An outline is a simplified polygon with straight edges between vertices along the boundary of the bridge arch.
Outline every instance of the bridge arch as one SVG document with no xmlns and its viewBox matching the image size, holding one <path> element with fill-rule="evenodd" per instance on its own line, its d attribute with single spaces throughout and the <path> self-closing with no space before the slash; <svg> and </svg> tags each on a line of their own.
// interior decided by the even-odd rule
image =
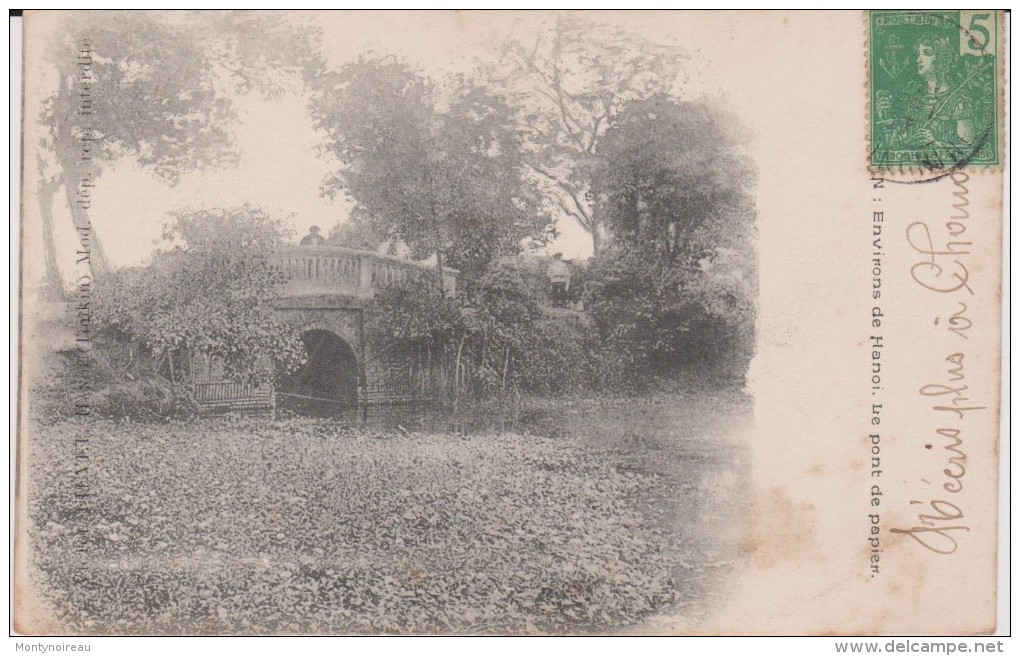
<svg viewBox="0 0 1020 656">
<path fill-rule="evenodd" d="M 358 401 L 359 369 L 358 358 L 354 349 L 344 338 L 332 331 L 320 328 L 312 328 L 301 333 L 300 337 L 304 345 L 307 360 L 299 370 L 284 377 L 280 386 L 281 404 L 303 410 L 330 412 L 343 407 L 355 407 Z"/>
</svg>

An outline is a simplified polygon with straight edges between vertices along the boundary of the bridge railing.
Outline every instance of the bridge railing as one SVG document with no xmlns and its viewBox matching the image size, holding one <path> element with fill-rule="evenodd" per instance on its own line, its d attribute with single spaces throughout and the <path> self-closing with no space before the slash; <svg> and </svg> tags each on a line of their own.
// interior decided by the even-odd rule
<svg viewBox="0 0 1020 656">
<path fill-rule="evenodd" d="M 435 265 L 348 248 L 332 246 L 288 246 L 277 250 L 273 259 L 289 280 L 285 292 L 290 295 L 305 295 L 337 293 L 366 298 L 373 296 L 376 290 L 390 284 L 402 281 L 412 276 L 435 275 Z M 456 293 L 457 270 L 444 267 L 443 276 L 445 290 L 452 295 Z"/>
</svg>

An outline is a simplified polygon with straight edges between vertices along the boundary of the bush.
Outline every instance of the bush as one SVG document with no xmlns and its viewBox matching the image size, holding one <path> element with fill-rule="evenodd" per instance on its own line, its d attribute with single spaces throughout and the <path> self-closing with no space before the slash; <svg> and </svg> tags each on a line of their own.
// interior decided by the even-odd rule
<svg viewBox="0 0 1020 656">
<path fill-rule="evenodd" d="M 104 339 L 96 339 L 88 349 L 78 348 L 63 349 L 45 354 L 39 368 L 42 375 L 36 379 L 32 390 L 30 410 L 33 417 L 45 424 L 77 417 L 129 418 L 135 420 L 160 420 L 189 417 L 195 414 L 197 407 L 188 387 L 184 385 L 174 385 L 143 367 L 139 369 L 141 376 L 121 377 L 125 361 L 123 344 Z"/>
<path fill-rule="evenodd" d="M 614 360 L 622 377 L 634 385 L 646 378 L 674 379 L 691 374 L 703 379 L 726 380 L 743 379 L 754 349 L 754 306 L 750 283 L 731 290 L 703 270 L 685 270 L 655 262 L 637 247 L 619 245 L 600 255 L 593 263 L 586 286 L 585 303 L 605 348 L 602 360 L 608 364 Z"/>
<path fill-rule="evenodd" d="M 197 414 L 198 408 L 188 388 L 184 386 L 171 384 L 164 379 L 155 376 L 139 380 L 108 383 L 95 390 L 89 397 L 90 416 L 113 418 L 129 418 L 139 420 L 160 420 L 191 417 Z"/>
<path fill-rule="evenodd" d="M 378 350 L 429 363 L 433 369 L 432 384 L 446 386 L 436 391 L 449 398 L 489 398 L 519 391 L 554 394 L 592 389 L 601 378 L 595 374 L 599 357 L 594 329 L 590 322 L 572 315 L 548 316 L 542 308 L 546 295 L 541 281 L 527 264 L 514 259 L 494 262 L 456 300 L 443 296 L 431 277 L 403 281 L 387 287 L 376 296 L 370 320 L 370 335 Z"/>
<path fill-rule="evenodd" d="M 524 350 L 514 381 L 522 390 L 545 395 L 591 391 L 607 379 L 597 375 L 599 355 L 592 325 L 586 321 L 561 318 L 546 318 L 535 322 L 529 348 Z"/>
<path fill-rule="evenodd" d="M 456 301 L 446 296 L 439 287 L 437 282 L 430 274 L 406 279 L 386 286 L 378 292 L 369 310 L 367 328 L 370 340 L 380 345 L 387 345 L 413 351 L 431 347 L 438 352 L 448 345 L 455 342 L 464 331 L 462 312 Z"/>
<path fill-rule="evenodd" d="M 121 270 L 97 281 L 94 299 L 95 326 L 102 335 L 130 343 L 153 358 L 155 370 L 175 385 L 191 383 L 195 361 L 214 358 L 227 378 L 240 382 L 269 383 L 275 373 L 295 369 L 305 353 L 299 338 L 274 315 L 272 302 L 284 282 L 283 274 L 271 261 L 272 250 L 280 243 L 282 232 L 279 222 L 257 208 L 248 207 L 177 213 L 163 235 L 168 244 L 156 252 L 147 266 Z"/>
</svg>

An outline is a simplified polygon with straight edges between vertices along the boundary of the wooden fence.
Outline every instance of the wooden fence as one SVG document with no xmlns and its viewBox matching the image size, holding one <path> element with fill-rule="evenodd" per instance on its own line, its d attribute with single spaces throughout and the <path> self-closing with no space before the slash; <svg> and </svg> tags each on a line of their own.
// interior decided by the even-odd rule
<svg viewBox="0 0 1020 656">
<path fill-rule="evenodd" d="M 268 387 L 232 382 L 196 383 L 193 388 L 196 401 L 203 412 L 214 413 L 223 412 L 272 413 L 275 408 L 274 391 Z"/>
</svg>

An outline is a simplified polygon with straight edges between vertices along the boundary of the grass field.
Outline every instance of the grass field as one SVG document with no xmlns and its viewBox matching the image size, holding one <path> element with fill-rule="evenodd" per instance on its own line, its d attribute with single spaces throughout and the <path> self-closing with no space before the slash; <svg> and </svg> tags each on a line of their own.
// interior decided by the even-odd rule
<svg viewBox="0 0 1020 656">
<path fill-rule="evenodd" d="M 540 403 L 507 430 L 481 424 L 470 431 L 442 432 L 404 422 L 398 428 L 342 426 L 331 420 L 293 418 L 283 421 L 223 417 L 176 424 L 144 424 L 103 420 L 67 420 L 35 428 L 30 455 L 31 570 L 36 589 L 68 631 L 97 633 L 595 633 L 620 631 L 664 612 L 696 617 L 723 596 L 735 553 L 746 478 L 746 446 L 734 437 L 748 420 L 751 405 L 740 393 L 729 391 L 661 395 L 655 398 Z"/>
</svg>

